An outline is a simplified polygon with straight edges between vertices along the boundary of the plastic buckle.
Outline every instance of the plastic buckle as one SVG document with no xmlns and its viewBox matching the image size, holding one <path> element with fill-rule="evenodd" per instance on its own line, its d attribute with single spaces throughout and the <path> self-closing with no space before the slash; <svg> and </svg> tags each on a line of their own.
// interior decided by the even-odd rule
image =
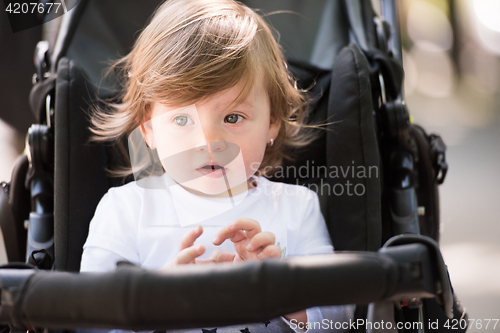
<svg viewBox="0 0 500 333">
<path fill-rule="evenodd" d="M 389 42 L 388 42 L 391 37 L 391 31 L 390 24 L 382 18 L 377 16 L 375 17 L 374 18 L 374 22 L 377 40 L 378 48 L 388 54 L 390 53 L 389 46 Z"/>
<path fill-rule="evenodd" d="M 444 142 L 440 136 L 435 134 L 430 134 L 430 144 L 432 148 L 434 155 L 434 167 L 436 171 L 436 181 L 439 185 L 443 183 L 447 173 L 448 169 L 448 165 L 446 161 L 446 146 Z"/>
<path fill-rule="evenodd" d="M 34 63 L 36 68 L 36 72 L 32 78 L 32 83 L 35 84 L 44 80 L 49 77 L 50 73 L 49 72 L 49 45 L 48 41 L 39 41 L 36 47 L 34 57 Z"/>
</svg>

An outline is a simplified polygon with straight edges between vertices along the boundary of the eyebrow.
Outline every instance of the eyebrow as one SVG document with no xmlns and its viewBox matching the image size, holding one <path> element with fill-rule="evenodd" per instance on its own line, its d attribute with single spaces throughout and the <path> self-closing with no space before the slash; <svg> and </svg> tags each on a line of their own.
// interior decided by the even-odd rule
<svg viewBox="0 0 500 333">
<path fill-rule="evenodd" d="M 227 107 L 226 107 L 228 110 L 230 105 L 232 109 L 241 106 L 247 106 L 253 109 L 255 109 L 255 107 L 253 103 L 248 99 L 250 98 L 246 98 L 246 99 L 237 104 L 234 104 L 234 99 L 233 102 Z"/>
<path fill-rule="evenodd" d="M 254 108 L 253 102 L 252 104 L 249 100 L 249 98 L 246 98 L 246 99 L 242 101 L 242 102 L 237 105 L 237 106 L 242 105 L 246 105 L 252 107 L 250 108 Z"/>
</svg>

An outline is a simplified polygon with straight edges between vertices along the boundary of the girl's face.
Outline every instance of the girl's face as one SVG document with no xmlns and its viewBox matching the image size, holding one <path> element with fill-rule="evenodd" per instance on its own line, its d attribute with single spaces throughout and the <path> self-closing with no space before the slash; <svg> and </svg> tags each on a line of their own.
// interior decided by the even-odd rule
<svg viewBox="0 0 500 333">
<path fill-rule="evenodd" d="M 267 143 L 278 135 L 280 123 L 271 117 L 269 99 L 263 85 L 258 80 L 246 98 L 238 105 L 232 105 L 241 92 L 245 82 L 242 80 L 235 86 L 214 95 L 194 105 L 170 107 L 157 102 L 152 105 L 151 117 L 140 126 L 144 136 L 150 147 L 157 148 L 158 154 L 166 171 L 176 182 L 189 189 L 211 195 L 223 193 L 239 185 L 245 184 L 249 177 L 256 172 L 263 159 Z"/>
</svg>

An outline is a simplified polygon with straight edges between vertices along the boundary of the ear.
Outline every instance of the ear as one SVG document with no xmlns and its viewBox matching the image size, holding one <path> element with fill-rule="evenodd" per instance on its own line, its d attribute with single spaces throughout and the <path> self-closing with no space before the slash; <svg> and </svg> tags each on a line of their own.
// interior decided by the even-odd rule
<svg viewBox="0 0 500 333">
<path fill-rule="evenodd" d="M 277 137 L 281 126 L 281 120 L 280 118 L 275 116 L 276 115 L 271 115 L 270 120 L 269 134 L 268 141 L 271 139 L 276 140 Z"/>
<path fill-rule="evenodd" d="M 153 130 L 151 125 L 151 121 L 148 120 L 150 119 L 143 119 L 143 120 L 140 125 L 141 133 L 142 134 L 145 141 L 149 148 L 153 149 L 157 148 L 155 143 Z"/>
</svg>

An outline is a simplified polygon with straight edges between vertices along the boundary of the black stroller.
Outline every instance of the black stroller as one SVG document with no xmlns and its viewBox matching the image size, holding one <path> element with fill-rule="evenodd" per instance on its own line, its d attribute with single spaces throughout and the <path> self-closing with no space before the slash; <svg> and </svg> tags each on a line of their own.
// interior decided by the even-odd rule
<svg viewBox="0 0 500 333">
<path fill-rule="evenodd" d="M 327 256 L 292 258 L 282 262 L 249 263 L 229 268 L 191 266 L 180 268 L 168 274 L 159 274 L 124 264 L 116 272 L 101 274 L 78 274 L 82 248 L 97 203 L 110 187 L 119 185 L 119 180 L 107 178 L 104 168 L 115 162 L 111 147 L 87 143 L 90 135 L 86 111 L 91 104 L 116 95 L 119 88 L 113 77 L 102 80 L 102 73 L 109 63 L 130 49 L 137 31 L 141 29 L 159 2 L 154 0 L 138 2 L 80 0 L 67 7 L 75 7 L 62 17 L 57 38 L 39 43 L 36 52 L 38 67 L 30 102 L 39 121 L 28 133 L 28 156 L 20 157 L 2 202 L 2 226 L 10 264 L 0 270 L 1 301 L 0 322 L 12 330 L 67 329 L 90 327 L 134 329 L 162 329 L 224 325 L 265 320 L 311 306 L 356 304 L 355 324 L 348 327 L 352 331 L 412 331 L 466 329 L 467 318 L 455 299 L 439 249 L 439 216 L 437 188 L 446 175 L 445 147 L 439 136 L 426 134 L 423 129 L 410 123 L 402 95 L 402 68 L 395 0 L 381 1 L 385 20 L 376 15 L 369 0 L 329 0 L 307 3 L 295 0 L 269 2 L 249 0 L 245 4 L 266 11 L 290 9 L 301 14 L 270 15 L 269 19 L 278 32 L 292 71 L 301 87 L 310 91 L 313 103 L 309 123 L 332 122 L 307 149 L 294 152 L 293 165 L 298 168 L 311 165 L 333 167 L 362 166 L 377 173 L 370 177 L 357 178 L 348 173 L 337 179 L 323 173 L 276 180 L 304 185 L 318 190 L 323 213 L 337 254 Z M 246 289 L 253 298 L 243 304 L 234 304 L 230 297 L 235 288 Z M 342 195 L 335 191 L 347 185 L 359 186 L 359 195 Z M 287 291 L 302 285 L 294 296 Z M 56 25 L 58 20 L 46 23 Z"/>
</svg>

